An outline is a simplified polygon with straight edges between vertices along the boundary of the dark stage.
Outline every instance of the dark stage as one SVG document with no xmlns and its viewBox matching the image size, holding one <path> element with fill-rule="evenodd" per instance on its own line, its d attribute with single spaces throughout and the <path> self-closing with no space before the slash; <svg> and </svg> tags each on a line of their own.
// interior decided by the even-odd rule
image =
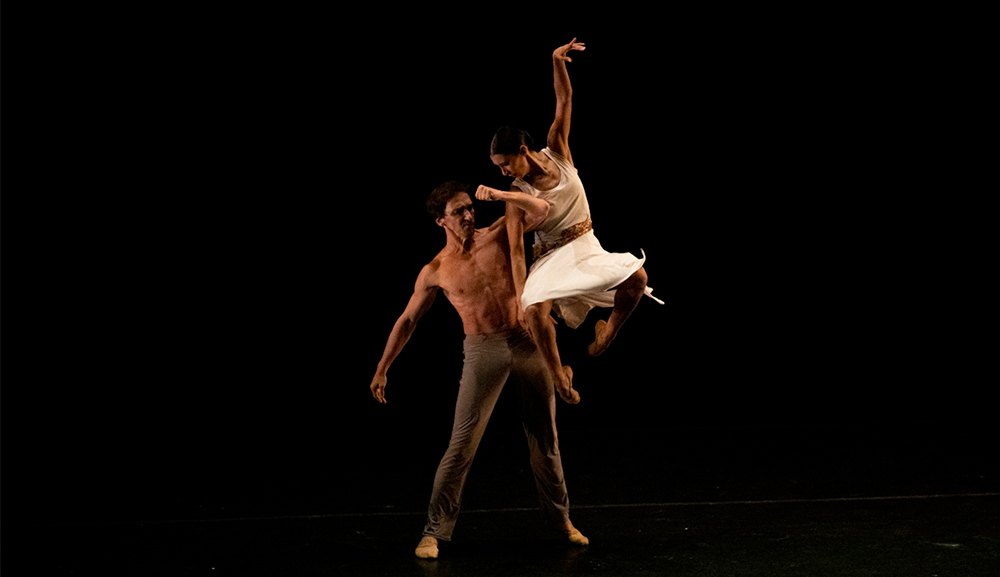
<svg viewBox="0 0 1000 577">
<path fill-rule="evenodd" d="M 156 495 L 134 495 L 136 508 L 108 509 L 91 499 L 107 499 L 109 495 L 78 495 L 77 506 L 91 510 L 56 523 L 65 510 L 46 512 L 44 500 L 26 525 L 5 527 L 4 565 L 23 567 L 38 575 L 472 575 L 476 576 L 541 575 L 749 575 L 778 576 L 949 575 L 971 577 L 995 575 L 1000 557 L 1000 499 L 996 463 L 981 452 L 985 430 L 928 424 L 902 424 L 889 428 L 860 425 L 674 429 L 577 427 L 562 430 L 564 459 L 573 507 L 572 520 L 592 541 L 585 549 L 566 545 L 543 529 L 515 415 L 500 407 L 473 468 L 455 537 L 436 561 L 417 560 L 411 552 L 419 537 L 437 453 L 446 437 L 381 444 L 363 469 L 337 471 L 318 462 L 360 454 L 357 446 L 279 465 L 282 474 L 267 470 L 273 458 L 241 469 L 190 471 L 188 481 Z"/>
<path fill-rule="evenodd" d="M 644 575 L 994 577 L 1000 568 L 1000 491 L 994 407 L 984 391 L 996 381 L 987 328 L 986 228 L 973 222 L 987 213 L 953 195 L 962 184 L 949 127 L 967 106 L 959 74 L 936 57 L 938 44 L 912 41 L 896 18 L 854 26 L 748 26 L 740 16 L 673 14 L 668 26 L 594 26 L 483 36 L 477 28 L 366 25 L 293 14 L 203 14 L 165 30 L 137 21 L 125 43 L 97 42 L 94 57 L 66 54 L 74 99 L 49 108 L 62 119 L 45 178 L 4 250 L 30 247 L 15 314 L 6 317 L 4 386 L 3 569 L 11 575 L 254 575 L 421 576 Z M 578 406 L 558 404 L 557 419 L 574 524 L 592 541 L 584 550 L 563 545 L 542 528 L 522 432 L 512 402 L 503 394 L 473 466 L 454 539 L 435 563 L 414 559 L 435 470 L 448 441 L 462 361 L 462 324 L 440 295 L 389 372 L 386 405 L 375 403 L 368 388 L 390 331 L 413 290 L 416 275 L 445 242 L 423 207 L 428 192 L 447 179 L 507 187 L 488 154 L 492 134 L 502 124 L 520 124 L 542 141 L 553 116 L 551 51 L 576 36 L 588 46 L 569 66 L 574 90 L 571 147 L 589 198 L 596 236 L 610 252 L 646 253 L 649 283 L 665 307 L 645 298 L 604 357 L 585 356 L 599 310 L 576 332 L 559 325 L 559 344 L 583 400 Z M 504 214 L 498 202 L 477 204 L 477 225 L 484 227 Z"/>
</svg>

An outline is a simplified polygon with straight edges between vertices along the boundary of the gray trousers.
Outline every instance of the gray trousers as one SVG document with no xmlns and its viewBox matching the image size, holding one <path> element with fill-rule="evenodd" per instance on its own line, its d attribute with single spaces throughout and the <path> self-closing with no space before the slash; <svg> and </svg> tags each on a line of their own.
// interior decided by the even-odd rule
<svg viewBox="0 0 1000 577">
<path fill-rule="evenodd" d="M 555 398 L 554 387 L 538 351 L 528 334 L 519 328 L 499 334 L 467 336 L 464 342 L 465 357 L 450 444 L 436 472 L 424 534 L 445 541 L 450 541 L 459 511 L 464 486 L 475 454 L 500 393 L 508 379 L 518 398 L 521 418 L 528 442 L 530 459 L 542 509 L 549 521 L 559 530 L 568 519 L 569 502 L 559 450 L 555 420 Z"/>
</svg>

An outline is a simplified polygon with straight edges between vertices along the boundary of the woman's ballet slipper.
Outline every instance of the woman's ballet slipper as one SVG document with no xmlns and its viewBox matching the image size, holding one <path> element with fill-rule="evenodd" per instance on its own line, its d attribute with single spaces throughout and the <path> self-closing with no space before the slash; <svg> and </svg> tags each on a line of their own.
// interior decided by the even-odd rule
<svg viewBox="0 0 1000 577">
<path fill-rule="evenodd" d="M 560 397 L 569 404 L 576 404 L 580 402 L 580 394 L 572 388 L 573 370 L 568 366 L 563 366 L 564 373 L 569 381 L 569 385 L 565 390 L 560 387 L 558 382 L 556 385 L 556 390 Z"/>
<path fill-rule="evenodd" d="M 588 346 L 588 354 L 593 357 L 597 357 L 606 351 L 610 342 L 606 342 L 602 345 L 600 344 L 602 333 L 607 323 L 605 320 L 598 320 L 595 326 L 595 341 Z"/>
<path fill-rule="evenodd" d="M 419 543 L 415 551 L 416 557 L 424 559 L 437 559 L 439 552 L 437 539 L 429 536 L 424 536 Z"/>
</svg>

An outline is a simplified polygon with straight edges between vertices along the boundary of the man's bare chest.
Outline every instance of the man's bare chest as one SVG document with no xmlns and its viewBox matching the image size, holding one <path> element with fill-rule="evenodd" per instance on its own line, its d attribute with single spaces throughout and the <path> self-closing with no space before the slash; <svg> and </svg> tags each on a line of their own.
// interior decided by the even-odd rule
<svg viewBox="0 0 1000 577">
<path fill-rule="evenodd" d="M 493 292 L 499 287 L 506 286 L 505 280 L 512 278 L 508 260 L 496 243 L 466 254 L 454 255 L 444 260 L 439 271 L 439 284 L 446 292 L 456 297 L 474 297 L 488 291 Z"/>
</svg>

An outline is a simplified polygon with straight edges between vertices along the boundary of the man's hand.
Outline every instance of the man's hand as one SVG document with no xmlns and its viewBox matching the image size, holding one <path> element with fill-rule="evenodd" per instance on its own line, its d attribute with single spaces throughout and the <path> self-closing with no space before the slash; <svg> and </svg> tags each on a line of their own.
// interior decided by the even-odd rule
<svg viewBox="0 0 1000 577">
<path fill-rule="evenodd" d="M 553 52 L 553 57 L 555 60 L 559 60 L 567 62 L 572 62 L 572 59 L 567 55 L 571 50 L 584 51 L 585 49 L 585 44 L 576 42 L 576 37 L 570 43 L 560 47 Z"/>
<path fill-rule="evenodd" d="M 387 379 L 386 375 L 377 375 L 373 379 L 370 388 L 375 399 L 380 403 L 385 404 L 386 402 L 384 393 L 387 383 Z"/>
<path fill-rule="evenodd" d="M 497 193 L 502 192 L 498 190 L 480 184 L 476 192 L 476 199 L 484 201 L 492 201 L 499 200 Z"/>
</svg>

